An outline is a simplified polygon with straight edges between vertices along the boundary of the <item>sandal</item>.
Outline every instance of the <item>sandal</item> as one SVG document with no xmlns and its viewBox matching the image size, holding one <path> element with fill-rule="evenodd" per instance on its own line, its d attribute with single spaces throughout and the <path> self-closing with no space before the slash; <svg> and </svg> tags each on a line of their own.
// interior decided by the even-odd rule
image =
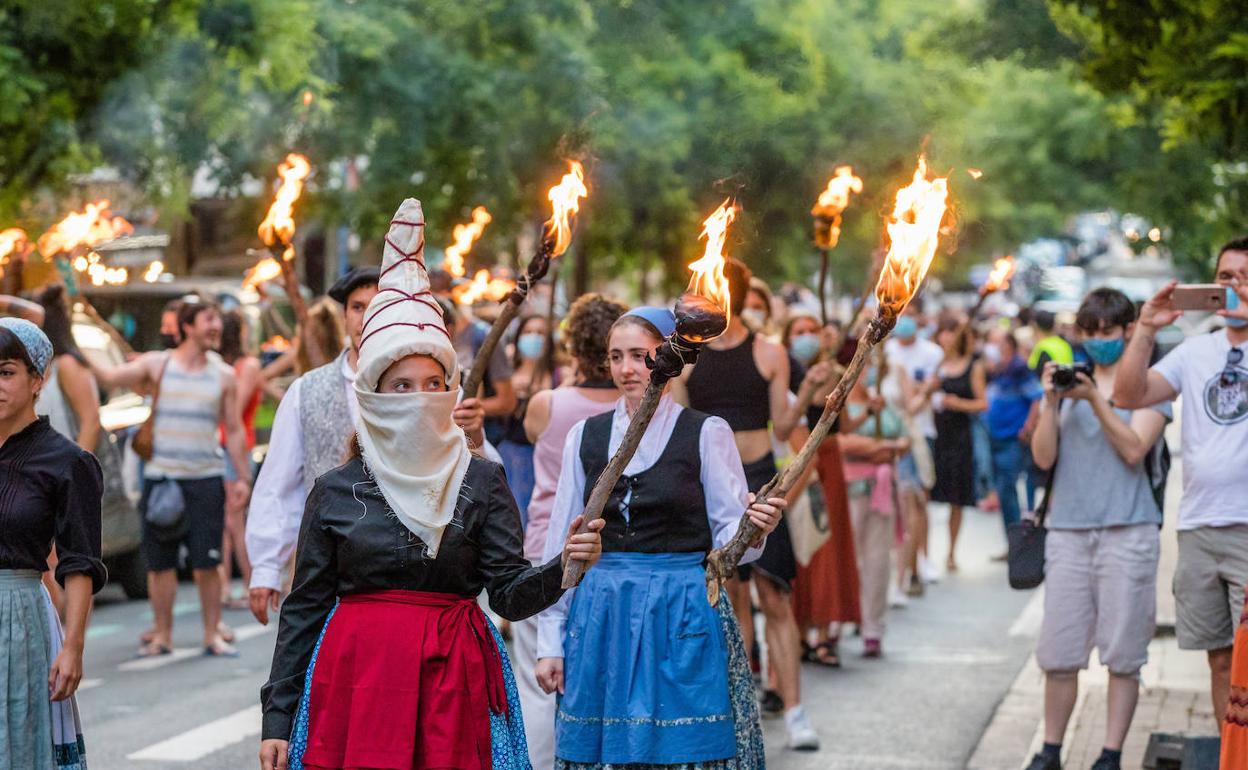
<svg viewBox="0 0 1248 770">
<path fill-rule="evenodd" d="M 811 653 L 810 662 L 823 666 L 831 668 L 841 668 L 841 661 L 838 652 L 838 645 L 836 640 L 830 639 L 814 647 Z"/>
<path fill-rule="evenodd" d="M 223 621 L 218 623 L 217 632 L 223 642 L 228 645 L 234 643 L 235 639 L 235 634 L 232 628 Z"/>
<path fill-rule="evenodd" d="M 240 658 L 240 653 L 237 649 L 226 643 L 222 642 L 218 642 L 204 647 L 204 655 L 208 657 L 233 658 Z"/>
<path fill-rule="evenodd" d="M 173 651 L 171 647 L 149 641 L 139 648 L 135 655 L 135 659 L 153 658 L 172 654 Z"/>
</svg>

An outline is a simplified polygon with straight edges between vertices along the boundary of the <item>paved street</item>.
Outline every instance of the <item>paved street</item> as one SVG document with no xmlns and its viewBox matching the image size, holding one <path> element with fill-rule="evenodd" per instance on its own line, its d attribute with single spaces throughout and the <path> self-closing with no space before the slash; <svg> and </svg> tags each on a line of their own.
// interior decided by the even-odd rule
<svg viewBox="0 0 1248 770">
<path fill-rule="evenodd" d="M 960 549 L 962 572 L 932 588 L 927 597 L 893 613 L 883 661 L 862 661 L 857 638 L 844 641 L 845 667 L 838 672 L 805 666 L 806 704 L 825 742 L 823 751 L 801 755 L 784 750 L 781 720 L 766 721 L 769 767 L 790 770 L 837 768 L 931 768 L 963 768 L 996 707 L 1025 662 L 1039 615 L 1026 610 L 1030 596 L 1010 591 L 1004 583 L 1004 567 L 987 559 L 1004 548 L 997 516 L 968 512 Z M 195 770 L 236 770 L 254 767 L 259 727 L 258 689 L 266 676 L 275 633 L 258 625 L 246 611 L 226 613 L 240 637 L 241 659 L 216 661 L 199 655 L 198 609 L 193 586 L 183 585 L 178 598 L 174 656 L 148 661 L 132 661 L 137 636 L 151 617 L 143 603 L 125 601 L 111 587 L 99 598 L 87 646 L 86 679 L 80 698 L 91 765 L 94 770 L 163 768 Z M 946 546 L 943 508 L 933 506 L 933 553 L 942 564 Z"/>
</svg>

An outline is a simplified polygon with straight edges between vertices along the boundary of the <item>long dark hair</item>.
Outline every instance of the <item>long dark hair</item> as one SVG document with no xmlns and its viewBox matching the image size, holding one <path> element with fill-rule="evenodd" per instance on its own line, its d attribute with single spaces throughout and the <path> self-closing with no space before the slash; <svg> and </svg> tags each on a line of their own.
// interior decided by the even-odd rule
<svg viewBox="0 0 1248 770">
<path fill-rule="evenodd" d="M 87 363 L 84 355 L 74 340 L 72 333 L 72 320 L 63 285 L 55 284 L 47 287 L 37 298 L 43 308 L 45 317 L 42 328 L 52 344 L 54 356 L 69 355 L 85 366 Z"/>
<path fill-rule="evenodd" d="M 219 353 L 224 361 L 232 366 L 238 360 L 248 355 L 243 335 L 244 321 L 242 314 L 235 308 L 222 313 L 222 332 Z"/>
</svg>

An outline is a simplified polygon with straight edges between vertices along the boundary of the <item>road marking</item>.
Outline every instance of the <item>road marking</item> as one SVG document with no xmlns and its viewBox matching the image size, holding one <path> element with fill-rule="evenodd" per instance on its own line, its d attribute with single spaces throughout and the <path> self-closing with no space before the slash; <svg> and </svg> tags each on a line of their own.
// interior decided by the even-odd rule
<svg viewBox="0 0 1248 770">
<path fill-rule="evenodd" d="M 118 632 L 125 627 L 121 624 L 92 624 L 87 630 L 85 638 L 89 641 L 108 636 Z"/>
<path fill-rule="evenodd" d="M 222 749 L 261 734 L 261 706 L 257 704 L 214 721 L 185 732 L 127 755 L 126 759 L 138 761 L 142 760 L 186 763 L 193 762 Z"/>
<path fill-rule="evenodd" d="M 97 687 L 104 683 L 104 680 L 99 678 L 93 678 L 91 679 L 85 679 L 81 680 L 77 689 L 77 692 L 81 692 L 87 690 Z"/>
<path fill-rule="evenodd" d="M 171 654 L 128 660 L 118 665 L 118 670 L 126 672 L 141 671 L 146 671 L 159 668 L 194 657 L 203 655 L 203 650 L 200 646 L 189 648 L 175 648 Z M 252 623 L 235 629 L 235 642 L 242 642 L 275 631 L 276 623 L 266 626 L 256 623 Z"/>
<path fill-rule="evenodd" d="M 1008 632 L 1009 637 L 1033 637 L 1038 635 L 1043 618 L 1044 606 L 1044 590 L 1042 586 L 1036 589 L 1032 597 L 1011 626 Z"/>
</svg>

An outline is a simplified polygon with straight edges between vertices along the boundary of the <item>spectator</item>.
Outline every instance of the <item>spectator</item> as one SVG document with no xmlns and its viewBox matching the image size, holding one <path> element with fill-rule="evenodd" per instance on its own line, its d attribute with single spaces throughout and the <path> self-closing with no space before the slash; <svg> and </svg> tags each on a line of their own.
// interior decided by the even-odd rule
<svg viewBox="0 0 1248 770">
<path fill-rule="evenodd" d="M 1180 648 L 1206 651 L 1211 672 L 1211 691 L 1216 718 L 1223 720 L 1228 699 L 1234 628 L 1248 576 L 1248 478 L 1241 459 L 1248 456 L 1248 304 L 1248 237 L 1224 244 L 1217 258 L 1215 280 L 1228 289 L 1227 309 L 1219 311 L 1228 328 L 1186 340 L 1150 369 L 1149 362 L 1158 330 L 1175 322 L 1182 313 L 1173 303 L 1173 281 L 1142 306 L 1136 334 L 1128 345 L 1114 392 L 1115 403 L 1128 408 L 1140 408 L 1172 400 L 1183 394 L 1182 433 L 1184 487 L 1178 522 L 1179 557 L 1173 586 L 1176 600 L 1176 634 Z"/>
<path fill-rule="evenodd" d="M 1042 372 L 1046 363 L 1051 360 L 1059 364 L 1071 364 L 1074 359 L 1072 346 L 1065 339 L 1056 333 L 1056 315 L 1049 311 L 1039 310 L 1034 313 L 1033 319 L 1036 332 L 1036 340 L 1028 360 L 1028 366 L 1037 373 Z"/>
<path fill-rule="evenodd" d="M 1017 489 L 1018 480 L 1030 461 L 1029 442 L 1037 403 L 1042 392 L 1039 380 L 1022 359 L 1014 335 L 1009 331 L 997 328 L 989 332 L 984 352 L 989 368 L 987 424 L 991 446 L 993 478 L 1005 528 L 1020 520 L 1021 513 Z"/>
<path fill-rule="evenodd" d="M 514 370 L 504 347 L 496 346 L 486 368 L 481 388 L 480 405 L 485 409 L 485 439 L 496 446 L 503 438 L 504 418 L 513 414 L 517 405 L 517 397 L 511 379 Z M 476 357 L 488 334 L 488 326 L 475 319 L 464 309 L 447 300 L 439 300 L 457 353 L 460 368 L 466 373 L 470 371 Z M 465 394 L 465 398 L 473 398 L 478 394 Z"/>
<path fill-rule="evenodd" d="M 1147 647 L 1155 632 L 1156 583 L 1161 515 L 1143 462 L 1162 433 L 1170 412 L 1168 406 L 1132 411 L 1115 405 L 1111 400 L 1122 351 L 1134 328 L 1135 310 L 1129 299 L 1116 289 L 1102 288 L 1089 293 L 1078 311 L 1077 324 L 1095 368 L 1092 378 L 1078 371 L 1073 387 L 1061 388 L 1055 381 L 1056 361 L 1046 363 L 1043 375 L 1044 395 L 1032 444 L 1036 465 L 1055 474 L 1052 482 L 1045 549 L 1045 610 L 1036 652 L 1037 662 L 1046 675 L 1045 694 L 1044 746 L 1027 770 L 1060 770 L 1061 743 L 1076 702 L 1079 670 L 1086 668 L 1093 645 L 1109 672 L 1105 745 L 1092 770 L 1119 770 L 1123 745 L 1138 700 L 1139 672 L 1148 659 Z"/>
<path fill-rule="evenodd" d="M 245 318 L 239 310 L 235 309 L 222 313 L 223 327 L 220 349 L 221 358 L 234 370 L 238 389 L 238 399 L 246 442 L 248 454 L 256 446 L 255 416 L 263 394 L 260 360 L 248 351 L 248 326 Z M 223 602 L 228 609 L 246 609 L 249 603 L 246 597 L 236 599 L 230 594 L 233 565 L 237 562 L 245 587 L 250 583 L 251 569 L 245 544 L 245 505 L 229 505 L 226 510 L 225 535 L 222 551 L 221 575 Z M 236 469 L 226 453 L 226 482 L 244 477 L 249 483 L 254 479 L 253 467 L 250 463 L 243 469 Z M 227 446 L 225 428 L 222 424 L 220 432 L 223 447 Z"/>
</svg>

